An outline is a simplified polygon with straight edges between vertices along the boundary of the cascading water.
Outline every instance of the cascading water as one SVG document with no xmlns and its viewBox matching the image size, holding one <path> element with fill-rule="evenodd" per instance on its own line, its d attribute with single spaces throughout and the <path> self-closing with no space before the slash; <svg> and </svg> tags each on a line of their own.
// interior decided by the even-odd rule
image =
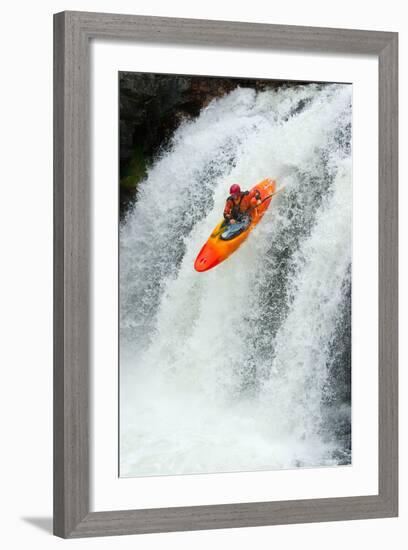
<svg viewBox="0 0 408 550">
<path fill-rule="evenodd" d="M 212 101 L 195 120 L 182 123 L 139 187 L 137 201 L 120 226 L 120 476 L 214 472 L 349 464 L 351 459 L 350 428 L 351 310 L 351 85 L 317 85 L 313 84 L 259 92 L 239 88 L 222 98 Z M 286 190 L 273 200 L 261 223 L 233 256 L 209 272 L 198 273 L 193 270 L 194 259 L 221 216 L 230 183 L 238 182 L 246 189 L 266 177 L 273 177 Z"/>
</svg>

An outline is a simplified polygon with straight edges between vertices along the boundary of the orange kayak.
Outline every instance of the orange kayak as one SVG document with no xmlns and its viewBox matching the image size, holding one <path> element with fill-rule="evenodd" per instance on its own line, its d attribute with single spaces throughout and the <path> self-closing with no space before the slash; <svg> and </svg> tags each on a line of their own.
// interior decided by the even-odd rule
<svg viewBox="0 0 408 550">
<path fill-rule="evenodd" d="M 273 198 L 268 196 L 276 192 L 276 181 L 268 178 L 253 186 L 252 191 L 258 190 L 260 194 L 262 203 L 258 206 L 249 212 L 250 220 L 246 228 L 235 237 L 226 239 L 225 237 L 228 227 L 223 218 L 214 229 L 209 238 L 200 251 L 195 261 L 194 266 L 195 270 L 199 272 L 204 272 L 216 266 L 228 258 L 232 253 L 236 251 L 239 247 L 247 238 L 254 227 L 260 222 L 272 199 Z"/>
</svg>

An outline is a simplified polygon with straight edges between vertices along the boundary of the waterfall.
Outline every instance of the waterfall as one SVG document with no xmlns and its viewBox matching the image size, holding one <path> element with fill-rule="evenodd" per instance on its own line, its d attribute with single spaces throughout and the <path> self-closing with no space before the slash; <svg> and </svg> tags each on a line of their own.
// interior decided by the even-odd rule
<svg viewBox="0 0 408 550">
<path fill-rule="evenodd" d="M 122 476 L 218 472 L 350 464 L 351 274 L 351 226 L 352 216 L 351 163 L 351 85 L 306 85 L 259 92 L 241 87 L 205 107 L 196 119 L 182 122 L 139 186 L 137 200 L 120 225 L 120 472 Z M 272 177 L 286 190 L 273 200 L 262 221 L 243 244 L 228 260 L 208 272 L 198 273 L 193 269 L 195 257 L 221 216 L 230 184 L 238 182 L 245 190 L 266 177 Z"/>
</svg>

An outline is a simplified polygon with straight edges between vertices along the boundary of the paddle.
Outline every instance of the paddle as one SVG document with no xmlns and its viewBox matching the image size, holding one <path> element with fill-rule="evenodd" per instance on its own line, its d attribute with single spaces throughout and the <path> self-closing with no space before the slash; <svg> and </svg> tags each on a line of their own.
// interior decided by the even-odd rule
<svg viewBox="0 0 408 550">
<path fill-rule="evenodd" d="M 246 211 L 246 213 L 248 213 L 257 208 L 264 202 L 269 199 L 276 195 L 285 189 L 285 185 L 278 190 L 262 199 L 260 203 L 255 206 L 253 206 Z M 226 223 L 225 225 L 224 222 L 221 227 L 217 232 L 212 234 L 211 237 L 215 237 L 219 235 L 220 233 L 224 232 Z"/>
</svg>

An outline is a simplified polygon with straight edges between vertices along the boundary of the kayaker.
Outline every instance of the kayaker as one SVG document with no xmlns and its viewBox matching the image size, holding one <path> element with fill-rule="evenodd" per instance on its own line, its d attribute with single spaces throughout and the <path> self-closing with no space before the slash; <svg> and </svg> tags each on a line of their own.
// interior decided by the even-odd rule
<svg viewBox="0 0 408 550">
<path fill-rule="evenodd" d="M 242 192 L 240 187 L 237 183 L 230 186 L 230 195 L 226 202 L 224 210 L 224 218 L 228 224 L 232 224 L 244 221 L 249 214 L 249 210 L 256 208 L 261 202 L 261 196 L 259 190 L 251 191 L 252 192 L 246 191 Z"/>
</svg>

